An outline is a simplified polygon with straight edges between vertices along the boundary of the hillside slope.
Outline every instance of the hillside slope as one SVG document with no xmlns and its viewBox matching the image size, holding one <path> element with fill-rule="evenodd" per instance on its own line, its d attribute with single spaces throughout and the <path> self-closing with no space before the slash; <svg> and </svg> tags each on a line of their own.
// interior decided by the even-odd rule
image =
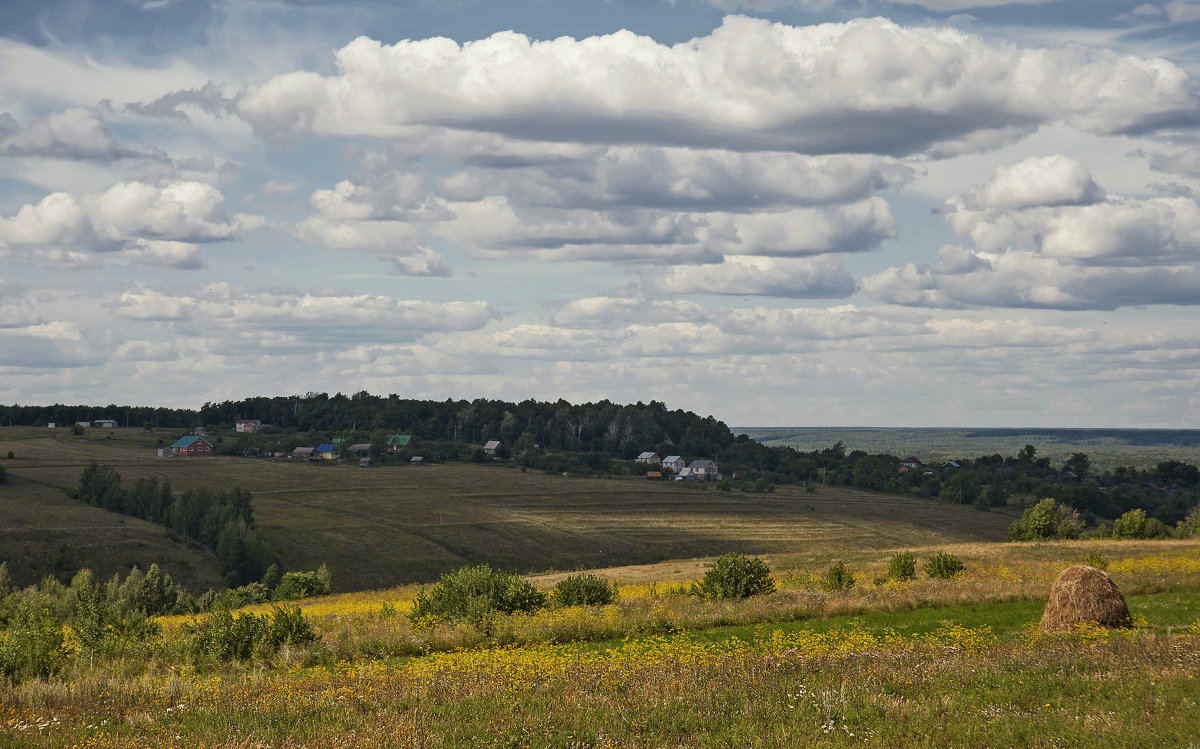
<svg viewBox="0 0 1200 749">
<path fill-rule="evenodd" d="M 327 562 L 341 591 L 431 580 L 462 564 L 485 562 L 523 572 L 612 566 L 711 556 L 730 551 L 760 554 L 797 554 L 816 547 L 832 551 L 1002 540 L 1012 515 L 979 512 L 970 508 L 824 486 L 809 494 L 801 487 L 782 487 L 771 493 L 720 492 L 712 485 L 650 482 L 638 479 L 577 478 L 520 470 L 509 464 L 390 465 L 364 469 L 353 463 L 341 465 L 235 458 L 155 458 L 152 450 L 162 437 L 141 429 L 118 429 L 79 440 L 62 431 L 0 427 L 0 455 L 13 449 L 19 457 L 6 463 L 11 481 L 0 489 L 0 534 L 7 557 L 9 544 L 20 540 L 22 554 L 48 564 L 60 546 L 69 547 L 68 567 L 126 564 L 131 549 L 152 553 L 179 580 L 211 578 L 211 557 L 166 539 L 165 530 L 78 504 L 62 493 L 77 484 L 79 473 L 92 459 L 117 468 L 127 485 L 144 476 L 170 481 L 174 489 L 243 487 L 252 492 L 259 531 L 275 548 L 287 569 L 310 569 Z M 105 537 L 92 543 L 93 529 L 104 529 Z"/>
</svg>

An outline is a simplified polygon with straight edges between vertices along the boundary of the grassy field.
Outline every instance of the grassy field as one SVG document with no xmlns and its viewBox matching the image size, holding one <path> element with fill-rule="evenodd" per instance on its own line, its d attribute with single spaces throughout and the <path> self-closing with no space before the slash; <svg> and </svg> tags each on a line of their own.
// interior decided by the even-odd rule
<svg viewBox="0 0 1200 749">
<path fill-rule="evenodd" d="M 202 589 L 216 582 L 213 560 L 200 549 L 170 544 L 162 529 L 73 503 L 62 492 L 77 485 L 81 469 L 92 460 L 116 467 L 128 485 L 142 476 L 169 481 L 175 489 L 245 487 L 253 493 L 259 532 L 274 546 L 288 569 L 311 569 L 328 562 L 339 590 L 357 590 L 430 580 L 463 564 L 485 562 L 501 568 L 526 572 L 638 565 L 673 560 L 679 575 L 692 576 L 700 560 L 733 550 L 799 563 L 806 555 L 840 553 L 850 558 L 873 550 L 1002 539 L 1014 516 L 824 485 L 811 494 L 798 487 L 781 487 L 773 493 L 720 492 L 702 484 L 658 483 L 632 479 L 581 478 L 521 471 L 510 465 L 445 464 L 420 466 L 392 465 L 364 469 L 353 463 L 340 465 L 223 457 L 188 459 L 154 457 L 154 447 L 175 437 L 139 429 L 91 430 L 81 439 L 62 429 L 0 428 L 0 456 L 12 450 L 16 457 L 5 462 L 11 481 L 0 489 L 0 543 L 15 573 L 32 582 L 34 570 L 71 570 L 87 564 L 104 577 L 135 563 L 157 562 L 187 586 Z M 96 536 L 111 527 L 116 535 Z"/>
<path fill-rule="evenodd" d="M 1094 469 L 1104 471 L 1120 466 L 1152 467 L 1161 461 L 1174 459 L 1200 465 L 1200 430 L 1011 429 L 803 428 L 770 428 L 736 427 L 734 433 L 745 433 L 764 444 L 788 446 L 804 451 L 824 449 L 842 440 L 849 450 L 861 450 L 873 454 L 915 455 L 927 463 L 937 463 L 954 458 L 971 458 L 987 455 L 1015 456 L 1026 444 L 1033 444 L 1039 457 L 1048 457 L 1057 466 L 1077 452 L 1087 453 Z"/>
<path fill-rule="evenodd" d="M 1152 542 L 1083 541 L 1066 543 L 962 545 L 968 570 L 956 579 L 875 584 L 889 554 L 867 554 L 852 567 L 861 582 L 849 591 L 825 592 L 805 582 L 834 558 L 813 559 L 816 568 L 776 568 L 779 592 L 741 602 L 703 601 L 677 594 L 642 567 L 615 605 L 592 609 L 576 607 L 500 619 L 489 637 L 467 625 L 415 629 L 404 616 L 415 588 L 338 595 L 302 603 L 321 635 L 319 642 L 262 659 L 225 665 L 188 660 L 180 620 L 165 621 L 163 639 L 128 657 L 92 664 L 78 652 L 61 678 L 0 687 L 0 745 L 16 747 L 758 747 L 827 746 L 910 747 L 1047 746 L 1097 747 L 1194 746 L 1200 727 L 1200 540 Z M 1040 635 L 1034 629 L 1053 578 L 1065 565 L 1088 556 L 1103 557 L 1114 581 L 1125 591 L 1139 628 L 1121 633 L 1087 629 L 1068 635 Z"/>
</svg>

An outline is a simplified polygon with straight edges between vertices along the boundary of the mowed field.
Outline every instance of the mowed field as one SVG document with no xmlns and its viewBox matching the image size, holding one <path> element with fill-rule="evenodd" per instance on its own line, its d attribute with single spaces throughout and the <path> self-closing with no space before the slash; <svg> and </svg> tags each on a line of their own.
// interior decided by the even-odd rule
<svg viewBox="0 0 1200 749">
<path fill-rule="evenodd" d="M 155 560 L 188 587 L 203 588 L 218 581 L 216 564 L 206 549 L 170 541 L 164 528 L 81 505 L 65 496 L 89 461 L 116 467 L 127 486 L 143 476 L 170 482 L 174 489 L 243 487 L 252 492 L 259 533 L 273 545 L 287 569 L 311 569 L 327 562 L 339 590 L 357 590 L 428 581 L 459 566 L 481 562 L 526 573 L 681 561 L 679 575 L 694 575 L 694 564 L 681 563 L 734 551 L 799 562 L 843 553 L 848 558 L 884 550 L 1004 539 L 1007 526 L 1017 515 L 824 486 L 809 494 L 803 487 L 780 487 L 773 493 L 720 492 L 712 485 L 651 482 L 632 478 L 582 478 L 523 471 L 510 464 L 385 465 L 365 470 L 353 462 L 341 465 L 239 458 L 156 458 L 154 448 L 179 436 L 136 429 L 90 430 L 80 439 L 64 429 L 0 428 L 0 457 L 13 450 L 15 459 L 5 460 L 10 482 L 0 487 L 0 558 L 7 558 L 15 574 L 31 574 L 38 565 L 52 565 L 41 572 L 68 573 L 86 565 L 103 575 Z"/>
</svg>

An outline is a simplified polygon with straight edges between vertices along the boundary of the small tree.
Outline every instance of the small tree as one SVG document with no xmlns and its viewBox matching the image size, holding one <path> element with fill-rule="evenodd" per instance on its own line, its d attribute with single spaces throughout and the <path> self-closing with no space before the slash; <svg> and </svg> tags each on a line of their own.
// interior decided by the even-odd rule
<svg viewBox="0 0 1200 749">
<path fill-rule="evenodd" d="M 911 552 L 906 551 L 895 554 L 890 561 L 887 576 L 888 579 L 901 582 L 915 579 L 916 575 L 915 566 L 915 555 Z"/>
<path fill-rule="evenodd" d="M 416 624 L 430 624 L 442 621 L 467 621 L 485 632 L 490 631 L 493 617 L 498 613 L 532 612 L 544 608 L 549 596 L 518 575 L 496 571 L 486 564 L 470 567 L 464 567 L 442 576 L 427 594 L 423 591 L 417 594 L 409 618 Z"/>
<path fill-rule="evenodd" d="M 730 553 L 720 557 L 714 565 L 694 587 L 694 592 L 702 598 L 713 599 L 741 599 L 756 595 L 774 592 L 775 586 L 769 566 L 759 558 Z"/>
<path fill-rule="evenodd" d="M 1113 538 L 1138 539 L 1143 539 L 1147 537 L 1147 517 L 1145 511 L 1139 507 L 1125 513 L 1113 523 L 1112 534 Z"/>
<path fill-rule="evenodd" d="M 1008 538 L 1012 541 L 1023 541 L 1053 539 L 1072 539 L 1078 537 L 1082 528 L 1078 513 L 1075 509 L 1052 498 L 1046 498 L 1024 511 L 1021 519 L 1011 524 L 1008 530 Z"/>
<path fill-rule="evenodd" d="M 594 574 L 579 573 L 571 575 L 559 582 L 554 589 L 553 596 L 556 603 L 561 606 L 590 606 L 611 604 L 617 599 L 618 593 L 616 584 Z"/>
<path fill-rule="evenodd" d="M 853 575 L 847 568 L 844 562 L 838 561 L 830 565 L 825 577 L 822 582 L 822 586 L 825 590 L 832 591 L 848 590 L 854 586 L 856 581 Z"/>
<path fill-rule="evenodd" d="M 965 568 L 961 560 L 957 556 L 942 552 L 936 552 L 929 560 L 924 569 L 927 576 L 935 578 L 948 579 L 963 573 Z"/>
</svg>

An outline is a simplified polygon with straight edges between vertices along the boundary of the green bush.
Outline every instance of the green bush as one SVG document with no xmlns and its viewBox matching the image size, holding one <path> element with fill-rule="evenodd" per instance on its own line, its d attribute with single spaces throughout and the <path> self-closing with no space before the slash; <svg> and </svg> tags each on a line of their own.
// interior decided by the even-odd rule
<svg viewBox="0 0 1200 749">
<path fill-rule="evenodd" d="M 961 560 L 956 556 L 942 552 L 936 552 L 929 560 L 923 569 L 929 577 L 945 579 L 952 578 L 964 572 L 965 568 Z"/>
<path fill-rule="evenodd" d="M 546 605 L 549 596 L 518 575 L 494 570 L 487 564 L 465 567 L 442 576 L 428 593 L 422 591 L 416 595 L 412 612 L 408 615 L 414 623 L 424 625 L 445 621 L 466 621 L 486 632 L 490 632 L 495 615 L 537 611 Z"/>
<path fill-rule="evenodd" d="M 218 607 L 204 619 L 184 626 L 184 637 L 193 660 L 199 663 L 208 657 L 223 662 L 248 660 L 252 658 L 268 658 L 286 644 L 299 645 L 311 643 L 317 639 L 317 635 L 298 607 L 276 607 L 270 615 L 247 613 L 235 616 L 228 608 Z"/>
<path fill-rule="evenodd" d="M 855 579 L 853 575 L 842 561 L 838 561 L 830 565 L 822 583 L 822 588 L 828 591 L 836 591 L 847 590 L 851 588 L 855 585 Z"/>
<path fill-rule="evenodd" d="M 22 598 L 15 603 L 5 631 L 0 632 L 0 675 L 18 683 L 31 678 L 46 678 L 58 672 L 66 660 L 65 635 L 63 627 L 51 609 L 39 603 Z"/>
<path fill-rule="evenodd" d="M 1075 509 L 1052 498 L 1045 498 L 1032 507 L 1025 510 L 1021 519 L 1011 524 L 1008 530 L 1009 541 L 1024 541 L 1054 539 L 1071 539 L 1078 538 L 1082 528 L 1078 513 Z"/>
<path fill-rule="evenodd" d="M 776 589 L 769 566 L 759 558 L 730 553 L 720 557 L 714 565 L 695 586 L 695 593 L 705 599 L 741 599 L 760 594 L 772 593 Z"/>
<path fill-rule="evenodd" d="M 1143 539 L 1147 537 L 1147 516 L 1143 509 L 1138 508 L 1130 510 L 1114 521 L 1112 531 L 1112 537 L 1128 539 Z"/>
<path fill-rule="evenodd" d="M 1107 569 L 1110 561 L 1105 557 L 1093 551 L 1088 556 L 1085 561 L 1086 565 L 1094 567 L 1103 570 Z"/>
<path fill-rule="evenodd" d="M 329 572 L 326 565 L 322 565 L 316 572 L 286 572 L 271 594 L 272 599 L 278 601 L 293 600 L 330 594 L 332 592 Z"/>
<path fill-rule="evenodd" d="M 915 560 L 915 555 L 911 552 L 906 551 L 894 554 L 889 563 L 887 578 L 891 580 L 903 582 L 915 579 L 916 575 Z"/>
<path fill-rule="evenodd" d="M 583 606 L 606 605 L 615 602 L 618 596 L 617 585 L 594 574 L 579 573 L 568 576 L 557 584 L 553 592 L 553 597 L 556 603 L 561 606 Z"/>
</svg>

